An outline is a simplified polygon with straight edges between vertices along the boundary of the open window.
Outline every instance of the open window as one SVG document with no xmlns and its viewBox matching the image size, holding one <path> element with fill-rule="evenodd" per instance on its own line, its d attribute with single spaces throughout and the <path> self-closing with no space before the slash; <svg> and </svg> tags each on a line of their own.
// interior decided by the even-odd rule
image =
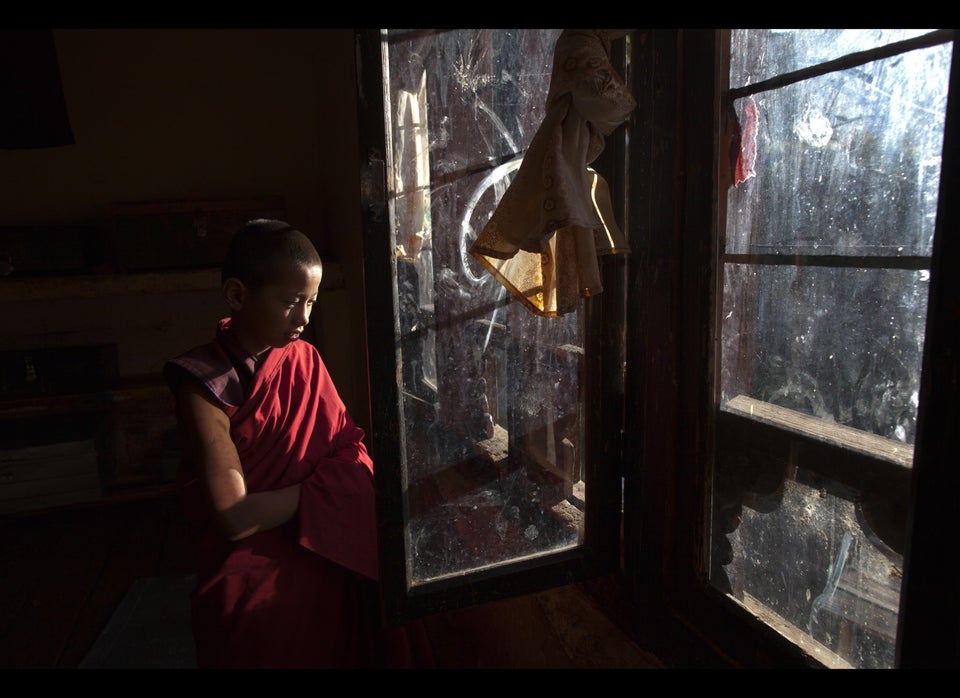
<svg viewBox="0 0 960 698">
<path fill-rule="evenodd" d="M 615 292 L 580 300 L 578 310 L 555 318 L 536 315 L 514 297 L 468 251 L 513 178 L 544 116 L 558 30 L 388 30 L 358 33 L 361 80 L 361 127 L 366 210 L 365 263 L 373 429 L 370 444 L 377 462 L 384 577 L 389 613 L 396 618 L 552 585 L 559 579 L 573 581 L 616 568 L 618 545 L 620 463 L 607 431 L 617 434 L 623 411 L 616 400 L 600 401 L 600 385 L 609 380 L 600 361 L 604 341 L 599 332 L 601 304 L 623 307 Z"/>
</svg>

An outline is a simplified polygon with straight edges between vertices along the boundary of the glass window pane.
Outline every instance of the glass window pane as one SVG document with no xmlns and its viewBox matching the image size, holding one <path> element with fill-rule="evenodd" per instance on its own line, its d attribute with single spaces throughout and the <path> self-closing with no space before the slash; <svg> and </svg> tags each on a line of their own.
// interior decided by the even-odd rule
<svg viewBox="0 0 960 698">
<path fill-rule="evenodd" d="M 758 115 L 755 176 L 729 191 L 725 251 L 732 253 L 814 254 L 903 256 L 930 255 L 935 221 L 951 44 L 919 50 L 815 78 L 736 101 L 741 123 L 745 123 L 744 109 L 749 98 L 753 100 Z"/>
<path fill-rule="evenodd" d="M 731 37 L 730 66 L 730 87 L 737 87 L 756 83 L 778 75 L 809 67 L 850 54 L 875 48 L 929 33 L 932 29 L 827 29 L 757 29 L 733 31 Z"/>
<path fill-rule="evenodd" d="M 869 529 L 862 527 L 863 513 L 857 504 L 824 489 L 821 482 L 804 482 L 802 478 L 786 479 L 781 489 L 773 494 L 749 497 L 742 510 L 742 521 L 730 537 L 734 561 L 725 568 L 730 578 L 732 594 L 753 611 L 769 618 L 772 610 L 784 623 L 782 630 L 830 667 L 885 668 L 893 667 L 903 557 L 868 535 Z M 807 522 L 798 528 L 797 521 Z"/>
<path fill-rule="evenodd" d="M 416 584 L 575 546 L 582 542 L 584 492 L 582 483 L 584 366 L 582 312 L 549 319 L 536 316 L 520 304 L 467 253 L 471 242 L 492 214 L 543 117 L 558 30 L 503 30 L 389 30 L 387 46 L 392 129 L 394 218 L 403 402 L 402 414 L 407 552 L 410 579 Z"/>
<path fill-rule="evenodd" d="M 722 327 L 721 405 L 742 395 L 906 444 L 914 444 L 929 274 L 924 270 L 773 266 L 724 264 Z"/>
</svg>

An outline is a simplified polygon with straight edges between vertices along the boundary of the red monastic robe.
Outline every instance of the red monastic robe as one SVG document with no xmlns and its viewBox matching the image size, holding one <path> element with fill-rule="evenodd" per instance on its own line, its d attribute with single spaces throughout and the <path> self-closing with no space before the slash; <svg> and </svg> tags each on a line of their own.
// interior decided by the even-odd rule
<svg viewBox="0 0 960 698">
<path fill-rule="evenodd" d="M 229 417 L 249 493 L 302 483 L 298 515 L 285 525 L 230 542 L 215 529 L 193 464 L 183 461 L 177 483 L 189 522 L 195 527 L 197 548 L 197 585 L 192 595 L 192 619 L 198 667 L 291 667 L 306 668 L 428 665 L 421 625 L 412 643 L 406 628 L 384 628 L 379 614 L 376 515 L 373 463 L 362 440 L 365 433 L 350 418 L 315 346 L 301 340 L 270 351 L 257 370 L 229 331 L 229 318 L 219 322 L 216 339 L 169 361 L 163 370 L 173 390 L 185 374 L 201 381 Z"/>
</svg>

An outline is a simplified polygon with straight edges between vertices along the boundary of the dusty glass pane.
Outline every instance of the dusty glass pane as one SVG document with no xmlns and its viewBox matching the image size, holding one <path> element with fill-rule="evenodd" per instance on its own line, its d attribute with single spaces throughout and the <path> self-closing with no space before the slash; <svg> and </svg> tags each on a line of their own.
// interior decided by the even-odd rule
<svg viewBox="0 0 960 698">
<path fill-rule="evenodd" d="M 742 395 L 903 443 L 914 444 L 929 277 L 927 270 L 873 269 L 726 264 L 724 270 L 722 322 L 721 405 Z"/>
<path fill-rule="evenodd" d="M 758 115 L 754 176 L 728 192 L 728 215 L 725 248 L 728 253 L 879 255 L 887 256 L 930 255 L 936 212 L 951 46 L 946 44 L 840 71 L 752 96 Z M 742 123 L 747 99 L 734 102 Z"/>
<path fill-rule="evenodd" d="M 756 83 L 774 76 L 805 68 L 849 54 L 871 49 L 929 33 L 933 29 L 761 29 L 735 30 L 731 32 L 730 87 L 736 87 Z"/>
<path fill-rule="evenodd" d="M 542 119 L 552 66 L 553 47 L 560 30 L 389 30 L 387 40 L 392 150 L 392 186 L 401 365 L 407 560 L 412 584 L 551 552 L 581 543 L 583 531 L 583 344 L 582 312 L 558 318 L 539 318 L 517 303 L 468 253 L 468 248 L 493 211 Z"/>
<path fill-rule="evenodd" d="M 771 494 L 749 496 L 744 503 L 740 525 L 729 536 L 734 561 L 725 567 L 730 593 L 750 609 L 763 614 L 774 611 L 785 623 L 777 628 L 832 667 L 885 668 L 893 667 L 903 558 L 875 538 L 862 526 L 863 514 L 856 503 L 830 493 L 824 482 L 805 478 L 801 472 L 793 479 L 785 479 L 780 489 Z"/>
</svg>

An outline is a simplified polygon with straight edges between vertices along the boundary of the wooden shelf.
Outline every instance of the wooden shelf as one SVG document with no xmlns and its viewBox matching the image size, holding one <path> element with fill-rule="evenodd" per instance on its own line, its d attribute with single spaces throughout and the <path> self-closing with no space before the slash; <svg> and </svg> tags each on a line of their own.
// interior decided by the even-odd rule
<svg viewBox="0 0 960 698">
<path fill-rule="evenodd" d="M 128 378 L 101 390 L 58 395 L 42 395 L 0 400 L 0 419 L 8 428 L 26 430 L 27 434 L 57 433 L 49 445 L 29 446 L 37 439 L 27 436 L 29 443 L 18 449 L 0 451 L 4 479 L 0 483 L 0 500 L 7 499 L 1 508 L 8 513 L 28 514 L 67 507 L 98 506 L 119 501 L 174 495 L 172 475 L 176 457 L 169 432 L 175 428 L 170 392 L 160 374 Z M 81 481 L 73 471 L 77 467 L 71 446 L 86 454 L 80 447 L 85 443 L 96 449 Z M 82 434 L 74 427 L 82 417 L 86 425 Z M 64 435 L 63 430 L 70 437 L 58 448 Z M 77 479 L 76 489 L 70 484 Z"/>
<path fill-rule="evenodd" d="M 55 300 L 61 298 L 93 298 L 116 295 L 171 293 L 173 287 L 179 292 L 218 289 L 221 283 L 221 272 L 219 268 L 204 268 L 200 269 L 115 274 L 11 278 L 0 279 L 0 302 Z"/>
<path fill-rule="evenodd" d="M 165 396 L 168 388 L 159 375 L 125 379 L 115 386 L 96 391 L 65 394 L 40 395 L 6 399 L 0 399 L 0 419 L 15 419 L 97 411 L 107 411 L 112 409 L 119 403 L 133 399 L 142 399 Z"/>
</svg>

